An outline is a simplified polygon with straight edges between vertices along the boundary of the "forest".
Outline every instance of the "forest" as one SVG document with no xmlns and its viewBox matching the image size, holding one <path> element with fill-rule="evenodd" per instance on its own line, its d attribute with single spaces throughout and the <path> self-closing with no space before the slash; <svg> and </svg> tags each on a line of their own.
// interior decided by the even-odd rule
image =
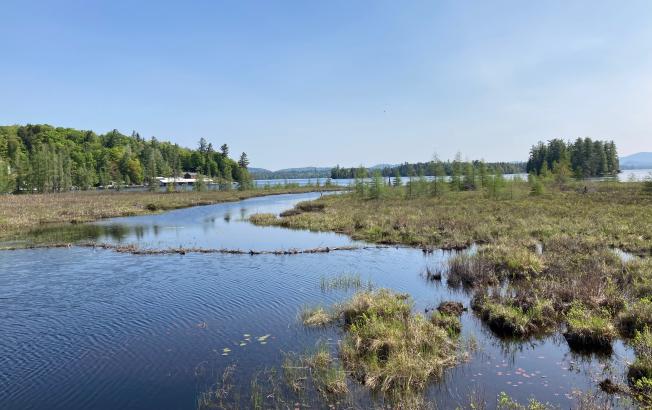
<svg viewBox="0 0 652 410">
<path fill-rule="evenodd" d="M 251 183 L 247 169 L 249 161 L 244 152 L 237 161 L 229 157 L 229 148 L 225 143 L 217 150 L 204 138 L 200 139 L 197 149 L 190 149 L 168 142 L 160 141 L 153 137 L 147 140 L 134 131 L 129 137 L 115 130 L 102 134 L 89 131 L 43 125 L 0 126 L 0 193 L 15 192 L 57 192 L 73 190 L 85 190 L 95 187 L 118 187 L 126 185 L 143 185 L 158 186 L 157 177 L 179 177 L 185 172 L 195 172 L 230 187 L 233 181 L 244 187 Z"/>
<path fill-rule="evenodd" d="M 572 142 L 566 142 L 561 139 L 552 139 L 547 143 L 540 142 L 531 148 L 529 159 L 526 168 L 528 173 L 534 173 L 538 175 L 546 174 L 558 167 L 568 168 L 576 178 L 583 178 L 599 176 L 616 175 L 619 171 L 619 162 L 616 145 L 613 141 L 601 141 L 588 138 L 579 138 Z"/>
</svg>

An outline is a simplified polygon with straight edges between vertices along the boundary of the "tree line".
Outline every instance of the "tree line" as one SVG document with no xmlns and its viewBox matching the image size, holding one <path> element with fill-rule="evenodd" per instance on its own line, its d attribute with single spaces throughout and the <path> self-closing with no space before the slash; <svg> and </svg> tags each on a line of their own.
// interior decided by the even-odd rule
<svg viewBox="0 0 652 410">
<path fill-rule="evenodd" d="M 250 185 L 250 177 L 247 168 L 250 162 L 243 152 L 238 161 L 230 158 L 228 145 L 224 144 L 217 151 L 207 139 L 201 138 L 197 149 L 190 149 L 168 142 L 160 141 L 152 136 L 148 141 L 134 131 L 130 137 L 114 130 L 102 135 L 88 131 L 42 125 L 0 126 L 0 192 L 60 192 L 75 189 L 85 190 L 95 187 L 148 184 L 153 187 L 159 184 L 157 177 L 180 178 L 186 172 L 194 172 L 230 187 L 232 182 L 237 182 L 242 188 Z"/>
<path fill-rule="evenodd" d="M 331 178 L 336 179 L 354 179 L 363 172 L 365 178 L 371 178 L 375 173 L 375 171 L 379 171 L 381 176 L 386 177 L 393 177 L 397 175 L 404 177 L 429 176 L 436 176 L 436 167 L 441 167 L 444 176 L 453 176 L 459 166 L 466 168 L 467 165 L 477 170 L 483 167 L 502 174 L 509 174 L 524 173 L 527 165 L 523 162 L 500 162 L 486 163 L 480 160 L 468 161 L 463 161 L 459 152 L 453 161 L 441 161 L 437 159 L 429 162 L 408 163 L 408 162 L 392 167 L 384 167 L 381 169 L 370 169 L 362 167 L 347 168 L 343 168 L 338 165 L 331 170 Z"/>
<path fill-rule="evenodd" d="M 548 143 L 540 142 L 531 148 L 526 168 L 528 173 L 533 173 L 537 175 L 545 175 L 559 167 L 568 168 L 576 178 L 584 178 L 598 176 L 616 175 L 619 171 L 619 162 L 616 145 L 613 141 L 601 141 L 588 138 L 579 138 L 572 142 L 566 142 L 560 139 L 552 139 Z"/>
</svg>

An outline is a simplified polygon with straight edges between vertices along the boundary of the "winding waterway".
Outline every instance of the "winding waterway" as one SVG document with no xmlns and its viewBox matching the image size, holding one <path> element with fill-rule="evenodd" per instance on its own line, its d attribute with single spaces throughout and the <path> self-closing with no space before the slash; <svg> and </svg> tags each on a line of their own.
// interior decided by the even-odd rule
<svg viewBox="0 0 652 410">
<path fill-rule="evenodd" d="M 285 352 L 302 352 L 322 341 L 334 349 L 341 334 L 337 328 L 307 329 L 296 319 L 302 306 L 329 305 L 347 298 L 353 291 L 322 291 L 319 280 L 354 271 L 375 285 L 411 294 L 420 312 L 445 300 L 458 300 L 469 306 L 469 294 L 423 278 L 425 267 L 443 264 L 452 253 L 440 251 L 427 255 L 415 248 L 376 248 L 315 254 L 279 255 L 251 255 L 207 254 L 139 255 L 75 246 L 66 248 L 0 251 L 0 409 L 134 409 L 195 408 L 198 395 L 212 385 L 227 366 L 235 365 L 236 388 L 246 398 L 252 377 L 262 369 L 280 367 Z M 444 380 L 429 387 L 427 397 L 444 409 L 463 403 L 472 391 L 480 392 L 490 403 L 502 391 L 523 402 L 532 397 L 566 408 L 572 406 L 574 390 L 596 390 L 598 382 L 606 377 L 622 381 L 626 363 L 634 355 L 618 341 L 611 356 L 586 356 L 571 352 L 561 335 L 522 343 L 499 340 L 470 311 L 462 315 L 463 337 L 476 340 L 479 348 L 467 362 L 445 372 Z M 194 247 L 263 250 L 361 245 L 342 235 L 252 226 L 245 218 L 259 212 L 279 213 L 298 202 L 319 197 L 319 193 L 262 197 L 238 202 L 177 210 L 157 215 L 112 219 L 78 227 L 77 239 L 154 248 Z M 373 399 L 359 389 L 361 407 Z"/>
</svg>

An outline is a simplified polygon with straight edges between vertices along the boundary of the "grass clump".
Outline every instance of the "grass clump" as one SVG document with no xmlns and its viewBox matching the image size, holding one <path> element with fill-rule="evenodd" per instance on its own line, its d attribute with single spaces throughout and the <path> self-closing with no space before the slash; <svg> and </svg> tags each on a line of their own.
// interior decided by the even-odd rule
<svg viewBox="0 0 652 410">
<path fill-rule="evenodd" d="M 461 285 L 466 288 L 470 288 L 483 285 L 496 284 L 498 281 L 494 266 L 484 257 L 477 253 L 462 252 L 452 257 L 448 261 L 448 276 L 447 281 L 449 285 L 456 287 Z"/>
<path fill-rule="evenodd" d="M 434 325 L 443 329 L 452 337 L 458 336 L 461 331 L 461 322 L 459 317 L 451 314 L 446 314 L 439 311 L 431 313 L 430 320 Z"/>
<path fill-rule="evenodd" d="M 624 311 L 620 313 L 617 320 L 620 331 L 625 335 L 632 338 L 637 332 L 641 332 L 645 329 L 652 326 L 652 300 L 649 298 L 642 298 L 629 305 Z"/>
<path fill-rule="evenodd" d="M 652 333 L 647 327 L 643 331 L 637 332 L 632 342 L 636 355 L 636 359 L 629 367 L 627 376 L 629 385 L 636 399 L 649 406 L 652 406 Z"/>
<path fill-rule="evenodd" d="M 472 307 L 497 335 L 520 337 L 525 337 L 546 332 L 552 329 L 555 325 L 557 316 L 552 303 L 548 300 L 536 299 L 532 301 L 524 299 L 518 299 L 513 297 L 489 296 L 482 294 L 477 294 L 472 301 Z"/>
<path fill-rule="evenodd" d="M 356 378 L 372 389 L 395 395 L 401 395 L 422 389 L 431 378 L 441 376 L 444 369 L 454 365 L 457 360 L 457 346 L 445 330 L 422 316 L 411 314 L 412 303 L 407 296 L 394 293 L 388 290 L 359 293 L 341 308 L 347 324 L 346 335 L 341 344 L 341 355 L 346 366 Z"/>
<path fill-rule="evenodd" d="M 346 372 L 339 363 L 335 361 L 327 347 L 322 345 L 315 353 L 307 358 L 306 362 L 310 369 L 314 384 L 316 389 L 326 398 L 345 395 L 348 391 L 348 387 L 346 381 Z"/>
<path fill-rule="evenodd" d="M 349 272 L 331 277 L 327 277 L 325 276 L 320 279 L 320 288 L 322 292 L 325 292 L 337 290 L 347 291 L 352 289 L 357 290 L 365 286 L 371 289 L 372 285 L 370 281 L 365 284 L 358 273 L 349 274 Z"/>
<path fill-rule="evenodd" d="M 528 277 L 536 275 L 542 272 L 544 268 L 544 264 L 542 258 L 535 253 L 525 248 L 518 246 L 508 246 L 504 244 L 497 244 L 483 247 L 480 251 L 481 256 L 485 258 L 494 265 L 494 269 L 499 272 L 509 275 L 511 277 Z"/>
<path fill-rule="evenodd" d="M 608 311 L 601 309 L 591 310 L 580 303 L 575 302 L 566 315 L 567 328 L 564 336 L 571 348 L 581 349 L 610 349 L 612 341 L 617 335 L 615 328 L 611 321 L 611 317 Z"/>
<path fill-rule="evenodd" d="M 323 307 L 316 307 L 314 308 L 305 308 L 301 311 L 300 316 L 301 321 L 305 326 L 314 327 L 321 327 L 326 326 L 333 322 L 337 318 Z"/>
</svg>

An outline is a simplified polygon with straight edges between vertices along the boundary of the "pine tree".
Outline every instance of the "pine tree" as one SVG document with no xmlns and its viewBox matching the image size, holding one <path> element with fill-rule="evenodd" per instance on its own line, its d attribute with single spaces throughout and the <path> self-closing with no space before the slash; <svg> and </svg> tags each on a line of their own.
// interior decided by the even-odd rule
<svg viewBox="0 0 652 410">
<path fill-rule="evenodd" d="M 247 169 L 249 164 L 249 161 L 245 152 L 243 152 L 240 157 L 238 164 L 241 168 Z"/>
</svg>

